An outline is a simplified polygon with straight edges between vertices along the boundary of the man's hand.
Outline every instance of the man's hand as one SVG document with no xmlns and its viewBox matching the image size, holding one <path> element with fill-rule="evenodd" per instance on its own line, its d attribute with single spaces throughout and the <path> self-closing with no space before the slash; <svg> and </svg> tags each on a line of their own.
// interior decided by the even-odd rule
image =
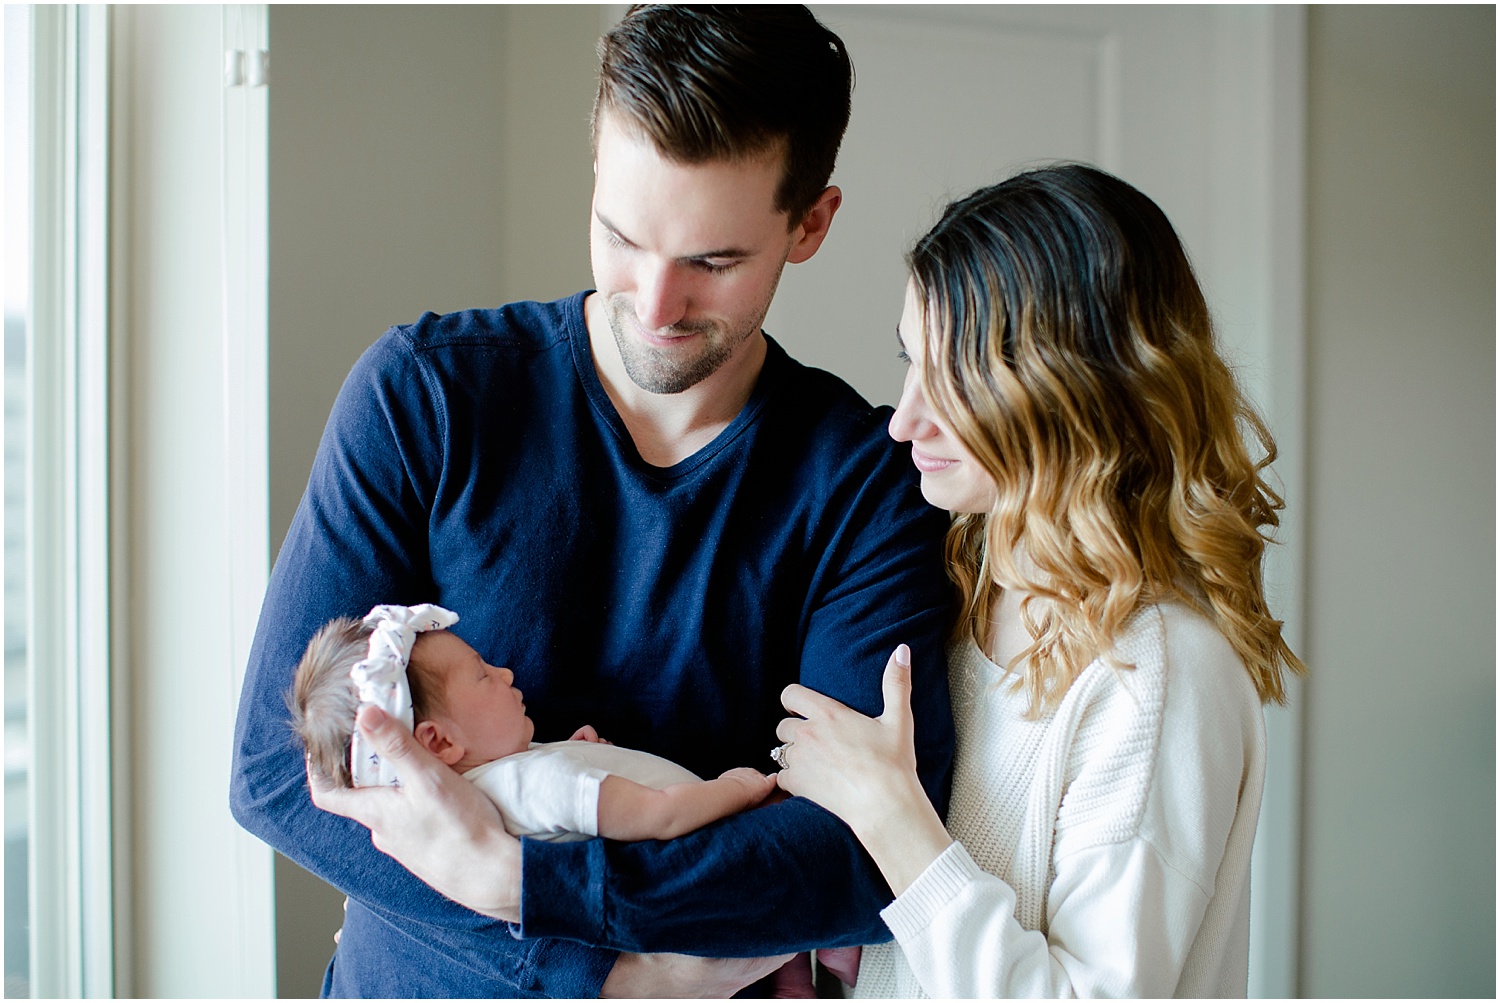
<svg viewBox="0 0 1500 1003">
<path fill-rule="evenodd" d="M 441 894 L 481 914 L 512 922 L 520 919 L 520 842 L 505 832 L 497 809 L 476 787 L 424 749 L 402 725 L 374 706 L 365 706 L 360 712 L 356 724 L 380 756 L 394 767 L 402 786 L 353 789 L 339 788 L 309 769 L 308 780 L 314 804 L 325 811 L 351 818 L 370 829 L 373 846 L 392 857 Z"/>
<path fill-rule="evenodd" d="M 793 958 L 792 954 L 763 958 L 712 959 L 673 954 L 627 954 L 620 955 L 600 991 L 600 998 L 676 998 L 695 999 L 726 998 L 774 971 Z"/>
</svg>

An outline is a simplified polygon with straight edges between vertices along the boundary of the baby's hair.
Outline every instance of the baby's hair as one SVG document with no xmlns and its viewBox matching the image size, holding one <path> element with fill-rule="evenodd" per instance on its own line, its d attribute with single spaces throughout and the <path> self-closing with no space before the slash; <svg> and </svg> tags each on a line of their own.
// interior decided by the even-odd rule
<svg viewBox="0 0 1500 1003">
<path fill-rule="evenodd" d="M 295 672 L 293 683 L 285 698 L 291 717 L 291 726 L 303 744 L 313 769 L 342 787 L 353 787 L 350 765 L 351 742 L 359 700 L 357 688 L 349 673 L 353 666 L 366 657 L 372 628 L 356 618 L 337 617 L 315 632 Z M 419 722 L 442 710 L 442 679 L 414 653 L 424 635 L 419 635 L 407 671 L 415 721 Z"/>
</svg>

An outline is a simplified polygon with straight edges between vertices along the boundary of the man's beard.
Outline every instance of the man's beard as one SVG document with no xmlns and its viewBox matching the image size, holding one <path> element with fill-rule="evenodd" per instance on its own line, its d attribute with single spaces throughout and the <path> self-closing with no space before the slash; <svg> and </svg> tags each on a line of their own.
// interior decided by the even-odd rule
<svg viewBox="0 0 1500 1003">
<path fill-rule="evenodd" d="M 615 294 L 606 298 L 606 314 L 628 376 L 640 388 L 653 394 L 670 395 L 684 392 L 717 372 L 749 337 L 758 332 L 775 292 L 776 284 L 772 284 L 764 304 L 753 315 L 755 319 L 736 332 L 723 322 L 705 321 L 674 324 L 668 330 L 675 334 L 699 334 L 702 340 L 702 349 L 695 355 L 674 348 L 658 349 L 644 344 L 627 333 L 627 328 L 634 325 L 634 308 L 625 295 Z"/>
<path fill-rule="evenodd" d="M 608 301 L 608 319 L 628 376 L 640 388 L 654 394 L 671 395 L 683 392 L 709 377 L 726 362 L 743 338 L 732 338 L 726 334 L 722 325 L 710 322 L 673 325 L 669 330 L 674 334 L 696 333 L 702 336 L 702 348 L 697 354 L 690 354 L 669 348 L 661 349 L 646 345 L 628 335 L 626 329 L 633 308 L 618 296 Z"/>
</svg>

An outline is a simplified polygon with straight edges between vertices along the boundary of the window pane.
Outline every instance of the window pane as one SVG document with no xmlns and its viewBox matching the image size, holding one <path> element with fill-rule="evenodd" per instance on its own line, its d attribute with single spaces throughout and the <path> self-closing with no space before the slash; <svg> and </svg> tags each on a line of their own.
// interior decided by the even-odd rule
<svg viewBox="0 0 1500 1003">
<path fill-rule="evenodd" d="M 30 91 L 31 5 L 4 6 L 4 262 L 4 539 L 5 871 L 5 997 L 30 996 L 28 862 L 28 796 L 29 772 L 27 654 L 26 510 L 27 372 L 26 344 L 30 288 Z"/>
</svg>

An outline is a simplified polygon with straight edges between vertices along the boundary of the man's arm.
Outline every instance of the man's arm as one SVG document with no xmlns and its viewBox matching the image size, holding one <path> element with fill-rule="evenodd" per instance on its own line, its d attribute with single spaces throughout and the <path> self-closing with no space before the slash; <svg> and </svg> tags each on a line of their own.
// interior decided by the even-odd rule
<svg viewBox="0 0 1500 1003">
<path fill-rule="evenodd" d="M 567 844 L 522 840 L 522 935 L 568 938 L 626 951 L 668 951 L 707 956 L 750 956 L 887 940 L 890 934 L 877 914 L 890 900 L 890 891 L 848 828 L 834 816 L 805 800 L 794 799 L 721 821 L 668 843 L 622 843 L 605 840 Z M 908 463 L 890 454 L 838 506 L 844 522 L 809 597 L 798 677 L 804 684 L 868 714 L 880 713 L 880 675 L 891 650 L 904 641 L 913 649 L 913 703 L 919 772 L 928 795 L 942 810 L 951 760 L 952 728 L 944 653 L 951 589 L 942 568 L 941 545 L 948 519 L 922 501 Z M 768 730 L 767 752 L 776 741 Z"/>
<path fill-rule="evenodd" d="M 303 648 L 315 629 L 336 615 L 361 615 L 376 603 L 433 600 L 426 546 L 428 495 L 442 462 L 443 437 L 436 409 L 424 392 L 424 378 L 401 336 L 384 337 L 358 362 L 340 394 L 321 443 L 310 482 L 273 570 L 251 655 L 237 718 L 230 806 L 240 824 L 306 868 L 475 975 L 511 984 L 521 991 L 571 994 L 572 984 L 544 986 L 538 982 L 540 972 L 579 973 L 594 986 L 613 962 L 613 955 L 572 944 L 523 944 L 503 925 L 444 899 L 372 846 L 367 829 L 318 809 L 309 801 L 302 752 L 289 727 L 283 697 Z"/>
</svg>

